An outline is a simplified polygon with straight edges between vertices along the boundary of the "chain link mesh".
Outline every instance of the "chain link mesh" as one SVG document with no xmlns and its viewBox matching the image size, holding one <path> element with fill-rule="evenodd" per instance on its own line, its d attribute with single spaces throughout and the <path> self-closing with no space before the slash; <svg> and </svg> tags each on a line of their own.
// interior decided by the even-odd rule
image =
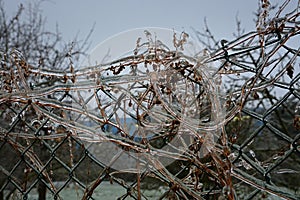
<svg viewBox="0 0 300 200">
<path fill-rule="evenodd" d="M 222 41 L 217 49 L 208 54 L 204 52 L 196 56 L 187 56 L 182 49 L 187 40 L 187 34 L 183 33 L 179 38 L 174 37 L 174 51 L 150 37 L 151 33 L 146 31 L 147 43 L 138 44 L 132 54 L 106 64 L 77 69 L 70 63 L 69 69 L 65 71 L 38 67 L 28 64 L 19 51 L 13 50 L 10 55 L 1 54 L 0 132 L 0 186 L 1 198 L 18 198 L 29 199 L 35 195 L 39 195 L 40 200 L 46 193 L 48 198 L 61 199 L 69 188 L 77 199 L 97 199 L 103 197 L 103 191 L 113 189 L 108 185 L 119 186 L 114 198 L 125 199 L 212 199 L 224 197 L 230 199 L 240 198 L 245 199 L 262 198 L 273 195 L 286 199 L 299 199 L 300 159 L 300 122 L 299 15 L 298 9 L 286 14 L 283 5 L 271 20 L 265 22 L 262 15 L 255 31 L 245 34 L 230 42 Z M 226 91 L 224 95 L 219 92 L 221 87 Z M 211 70 L 212 63 L 217 70 Z"/>
</svg>

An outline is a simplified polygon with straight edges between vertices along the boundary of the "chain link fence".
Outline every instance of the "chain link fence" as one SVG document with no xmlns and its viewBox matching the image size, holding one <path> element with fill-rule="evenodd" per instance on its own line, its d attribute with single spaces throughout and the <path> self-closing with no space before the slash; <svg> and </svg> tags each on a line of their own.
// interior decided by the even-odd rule
<svg viewBox="0 0 300 200">
<path fill-rule="evenodd" d="M 236 40 L 216 43 L 208 30 L 204 33 L 196 32 L 199 41 L 210 49 L 192 54 L 188 52 L 190 41 L 187 33 L 172 33 L 172 48 L 153 36 L 153 32 L 145 30 L 141 38 L 137 38 L 135 49 L 120 58 L 78 69 L 73 66 L 71 56 L 68 70 L 45 69 L 42 64 L 36 65 L 27 63 L 21 52 L 13 49 L 10 54 L 1 53 L 0 134 L 0 199 L 66 199 L 70 198 L 85 199 L 255 199 L 270 198 L 299 199 L 300 159 L 300 126 L 299 7 L 287 13 L 286 8 L 291 1 L 285 1 L 271 19 L 267 18 L 268 5 L 263 5 L 257 25 L 257 30 L 238 36 Z"/>
</svg>

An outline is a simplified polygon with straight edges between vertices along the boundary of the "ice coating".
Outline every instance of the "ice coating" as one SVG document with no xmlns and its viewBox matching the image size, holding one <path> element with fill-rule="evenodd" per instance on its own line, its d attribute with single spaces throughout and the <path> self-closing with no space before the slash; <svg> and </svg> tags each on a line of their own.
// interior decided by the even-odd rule
<svg viewBox="0 0 300 200">
<path fill-rule="evenodd" d="M 150 28 L 148 29 L 136 29 L 119 34 L 98 46 L 91 54 L 88 64 L 80 68 L 74 68 L 71 64 L 69 70 L 48 69 L 38 68 L 27 64 L 20 52 L 14 50 L 10 56 L 11 61 L 16 63 L 16 68 L 11 69 L 10 75 L 17 77 L 17 83 L 5 86 L 9 92 L 1 92 L 1 103 L 9 100 L 20 101 L 30 101 L 36 112 L 50 119 L 53 126 L 62 126 L 70 133 L 84 141 L 99 159 L 107 165 L 112 161 L 115 155 L 130 157 L 134 160 L 125 166 L 122 159 L 117 159 L 110 167 L 120 170 L 136 168 L 137 156 L 140 163 L 160 163 L 163 167 L 178 159 L 184 159 L 190 150 L 202 157 L 213 151 L 216 139 L 220 136 L 222 128 L 225 122 L 225 114 L 221 100 L 221 84 L 217 73 L 212 64 L 205 61 L 210 57 L 206 50 L 201 50 L 187 33 L 164 29 Z M 44 136 L 40 135 L 38 137 L 55 138 L 60 136 Z M 47 98 L 52 94 L 57 98 Z M 24 137 L 37 137 L 35 136 L 24 135 Z M 64 97 L 70 95 L 69 99 Z M 45 108 L 50 106 L 50 110 Z M 94 60 L 90 58 L 99 58 Z"/>
<path fill-rule="evenodd" d="M 219 137 L 224 123 L 225 113 L 220 98 L 221 94 L 219 81 L 212 64 L 207 64 L 206 59 L 210 57 L 206 50 L 201 50 L 188 34 L 184 32 L 180 33 L 171 30 L 155 28 L 147 28 L 145 29 L 136 29 L 116 35 L 98 46 L 91 54 L 90 58 L 98 58 L 98 60 L 89 59 L 89 63 L 98 63 L 96 67 L 99 71 L 98 81 L 95 79 L 91 82 L 98 82 L 109 92 L 103 92 L 99 101 L 104 102 L 101 106 L 106 108 L 104 112 L 106 116 L 102 116 L 106 120 L 100 132 L 104 135 L 125 138 L 141 144 L 150 144 L 167 154 L 176 152 L 178 157 L 200 139 L 202 145 L 201 156 L 204 156 L 213 149 L 215 140 Z M 115 45 L 115 40 L 122 46 L 122 40 L 127 42 L 131 40 L 134 45 L 129 45 L 128 49 L 122 47 L 122 53 Z M 170 159 L 159 160 L 165 164 L 169 164 Z M 99 52 L 106 52 L 105 56 L 100 57 Z M 132 40 L 128 39 L 128 35 L 133 36 Z M 90 102 L 91 108 L 94 103 Z M 83 68 L 78 71 L 87 70 Z"/>
</svg>

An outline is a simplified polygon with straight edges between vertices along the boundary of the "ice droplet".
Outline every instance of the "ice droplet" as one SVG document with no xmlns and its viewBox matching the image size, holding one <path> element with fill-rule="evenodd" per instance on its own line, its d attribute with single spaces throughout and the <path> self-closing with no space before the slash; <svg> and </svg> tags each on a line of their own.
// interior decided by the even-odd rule
<svg viewBox="0 0 300 200">
<path fill-rule="evenodd" d="M 249 152 L 253 158 L 255 158 L 255 154 L 253 150 L 250 150 Z"/>
</svg>

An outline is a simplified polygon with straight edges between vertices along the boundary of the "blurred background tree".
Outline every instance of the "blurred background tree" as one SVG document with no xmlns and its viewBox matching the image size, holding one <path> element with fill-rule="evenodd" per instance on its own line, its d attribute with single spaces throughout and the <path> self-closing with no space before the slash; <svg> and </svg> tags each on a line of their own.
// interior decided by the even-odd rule
<svg viewBox="0 0 300 200">
<path fill-rule="evenodd" d="M 10 18 L 8 18 L 4 8 L 4 2 L 0 0 L 0 45 L 1 43 L 0 52 L 8 54 L 13 50 L 16 49 L 21 52 L 27 62 L 47 68 L 66 68 L 68 61 L 69 63 L 68 57 L 72 56 L 72 61 L 75 65 L 82 57 L 86 56 L 87 49 L 89 48 L 89 38 L 92 32 L 92 28 L 85 39 L 79 40 L 75 37 L 73 41 L 65 43 L 57 27 L 56 30 L 45 30 L 44 26 L 46 21 L 42 14 L 42 10 L 40 10 L 40 5 L 42 1 L 38 2 L 35 4 L 30 4 L 26 5 L 20 4 L 15 15 Z"/>
</svg>

